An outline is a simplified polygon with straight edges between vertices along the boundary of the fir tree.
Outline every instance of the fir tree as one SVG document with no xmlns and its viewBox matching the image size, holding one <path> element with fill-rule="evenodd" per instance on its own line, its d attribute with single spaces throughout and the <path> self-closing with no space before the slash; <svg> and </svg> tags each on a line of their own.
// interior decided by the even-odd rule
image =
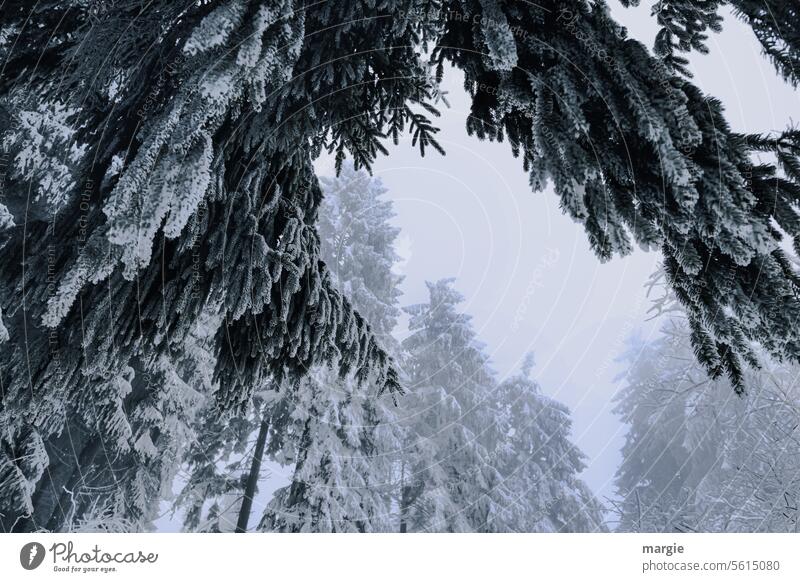
<svg viewBox="0 0 800 582">
<path fill-rule="evenodd" d="M 291 485 L 278 490 L 267 507 L 258 529 L 264 531 L 297 532 L 356 532 L 387 531 L 390 517 L 386 484 L 378 480 L 388 476 L 388 470 L 381 471 L 385 443 L 375 437 L 376 427 L 366 424 L 372 420 L 365 418 L 366 405 L 346 386 L 323 383 L 330 374 L 321 369 L 321 379 L 314 374 L 302 381 L 296 392 L 299 398 L 291 412 L 292 428 L 288 439 L 295 443 L 288 457 L 295 460 Z"/>
<path fill-rule="evenodd" d="M 729 5 L 735 15 L 751 27 L 765 54 L 784 78 L 796 87 L 800 81 L 800 8 L 796 3 L 777 0 L 661 0 L 655 2 L 652 11 L 662 28 L 656 37 L 655 52 L 669 64 L 682 73 L 691 76 L 687 68 L 688 60 L 676 53 L 694 50 L 704 54 L 708 52 L 706 31 L 718 32 L 722 30 L 722 17 L 719 12 L 721 7 Z M 623 6 L 638 5 L 640 0 L 622 0 Z"/>
<path fill-rule="evenodd" d="M 183 468 L 187 476 L 175 501 L 174 507 L 182 510 L 184 531 L 227 532 L 234 531 L 242 514 L 242 505 L 246 498 L 248 481 L 254 469 L 260 479 L 260 461 L 265 455 L 264 450 L 258 458 L 258 440 L 264 437 L 264 447 L 268 442 L 275 446 L 280 442 L 283 435 L 280 425 L 276 428 L 280 416 L 277 411 L 285 410 L 285 402 L 275 402 L 277 390 L 256 392 L 252 409 L 246 414 L 238 414 L 229 418 L 221 417 L 210 398 L 195 421 L 196 436 L 187 448 L 183 461 Z"/>
<path fill-rule="evenodd" d="M 393 453 L 398 447 L 394 413 L 377 392 L 359 388 L 351 381 L 338 379 L 333 371 L 324 367 L 314 371 L 293 390 L 298 400 L 290 405 L 293 430 L 294 451 L 285 457 L 294 461 L 292 484 L 279 490 L 267 508 L 259 528 L 268 531 L 387 531 L 391 524 L 390 489 Z M 344 163 L 339 177 L 322 180 L 325 197 L 320 212 L 319 227 L 322 255 L 337 284 L 371 325 L 382 344 L 397 354 L 396 342 L 391 335 L 397 321 L 400 277 L 393 270 L 398 259 L 394 246 L 399 230 L 389 224 L 394 215 L 391 203 L 383 198 L 386 191 L 379 180 L 372 178 L 363 170 L 357 172 L 352 163 Z"/>
<path fill-rule="evenodd" d="M 569 410 L 562 404 L 543 395 L 539 386 L 531 376 L 533 361 L 529 355 L 520 373 L 501 383 L 496 392 L 495 398 L 498 404 L 503 436 L 495 463 L 501 474 L 505 488 L 510 492 L 509 503 L 498 519 L 497 527 L 504 531 L 531 532 L 552 531 L 585 532 L 604 531 L 603 509 L 587 486 L 577 476 L 585 467 L 583 454 L 569 439 L 571 422 Z"/>
<path fill-rule="evenodd" d="M 384 199 L 387 191 L 380 180 L 346 162 L 337 177 L 320 179 L 325 197 L 319 214 L 318 229 L 321 241 L 321 256 L 340 287 L 370 324 L 373 331 L 387 349 L 396 349 L 396 342 L 391 334 L 396 324 L 400 311 L 397 305 L 402 277 L 395 273 L 395 266 L 399 259 L 394 247 L 400 229 L 390 224 L 395 215 L 391 201 Z"/>
<path fill-rule="evenodd" d="M 245 531 L 259 479 L 258 468 L 263 456 L 293 468 L 292 486 L 279 490 L 260 523 L 260 529 L 286 531 L 368 531 L 388 529 L 390 515 L 388 482 L 391 478 L 392 451 L 397 448 L 392 405 L 379 398 L 376 390 L 360 389 L 352 379 L 341 380 L 337 371 L 318 366 L 302 381 L 258 393 L 257 402 L 265 403 L 238 417 L 232 428 L 219 418 L 213 402 L 199 423 L 199 436 L 188 458 L 188 480 L 177 506 L 186 505 L 186 529 L 231 529 L 231 515 L 239 511 L 237 531 Z M 367 317 L 384 345 L 397 349 L 391 336 L 399 311 L 396 306 L 400 277 L 392 271 L 397 258 L 393 244 L 399 231 L 388 223 L 393 216 L 391 203 L 382 198 L 386 191 L 380 182 L 347 162 L 340 177 L 323 180 L 325 196 L 320 212 L 321 253 L 339 287 L 352 296 L 357 309 Z M 219 507 L 227 507 L 227 524 L 219 525 Z M 207 512 L 206 519 L 197 519 L 202 510 Z M 225 452 L 224 457 L 214 454 L 215 448 Z"/>
<path fill-rule="evenodd" d="M 781 366 L 767 360 L 764 369 L 745 373 L 746 398 L 732 395 L 727 379 L 710 380 L 696 364 L 690 343 L 691 332 L 686 316 L 669 295 L 659 306 L 666 314 L 659 337 L 651 342 L 633 341 L 623 360 L 629 367 L 622 378 L 623 387 L 618 396 L 616 411 L 628 426 L 621 463 L 616 475 L 620 531 L 649 532 L 653 531 L 786 532 L 798 531 L 797 499 L 800 495 L 800 457 L 797 446 L 800 397 L 796 388 L 797 367 Z"/>
<path fill-rule="evenodd" d="M 390 105 L 429 99 L 426 71 L 409 47 L 364 59 L 362 68 L 334 67 L 336 46 L 348 54 L 359 44 L 411 47 L 418 31 L 411 17 L 392 27 L 366 24 L 361 6 L 341 4 L 312 11 L 296 10 L 290 1 L 209 3 L 121 2 L 95 18 L 86 2 L 43 3 L 31 11 L 21 2 L 9 6 L 3 34 L 15 34 L 18 48 L 3 65 L 3 107 L 10 121 L 2 140 L 16 176 L 3 201 L 15 225 L 3 232 L 3 253 L 15 259 L 2 264 L 2 314 L 11 339 L 3 353 L 2 468 L 18 477 L 4 482 L 3 527 L 22 529 L 62 526 L 50 503 L 36 509 L 36 490 L 65 491 L 84 465 L 93 463 L 101 442 L 123 443 L 117 432 L 130 433 L 126 411 L 138 391 L 129 389 L 130 371 L 152 376 L 161 357 L 182 349 L 184 338 L 209 302 L 220 305 L 223 320 L 215 345 L 220 406 L 227 409 L 246 402 L 256 385 L 302 374 L 316 362 L 336 360 L 343 375 L 356 371 L 362 380 L 374 371 L 381 389 L 397 389 L 396 373 L 366 323 L 334 285 L 319 256 L 319 242 L 313 226 L 321 194 L 310 164 L 311 155 L 324 145 L 363 162 L 373 157 L 381 126 L 401 131 L 411 112 Z M 57 459 L 47 454 L 30 468 L 20 467 L 17 451 L 56 439 L 72 424 L 82 431 L 71 456 Z M 35 213 L 20 215 L 29 188 L 50 194 L 36 199 Z M 344 112 L 365 101 L 377 106 L 366 119 Z M 130 20 L 137 24 L 117 42 L 110 33 Z M 387 83 L 358 83 L 358 78 L 389 75 Z M 74 395 L 95 393 L 88 409 Z M 118 416 L 97 418 L 95 404 Z M 36 123 L 37 111 L 59 123 Z M 35 144 L 60 144 L 65 146 L 36 151 Z M 64 119 L 52 113 L 64 102 Z M 331 95 L 326 104 L 315 100 L 316 95 Z M 89 91 L 91 107 L 79 99 Z M 52 159 L 70 161 L 65 170 Z M 328 23 L 346 23 L 334 31 Z M 75 155 L 61 157 L 66 146 Z M 38 168 L 52 168 L 45 177 Z"/>
<path fill-rule="evenodd" d="M 141 437 L 133 411 L 142 403 L 182 401 L 180 382 L 169 383 L 176 394 L 152 396 L 146 387 L 167 362 L 181 361 L 189 333 L 212 304 L 223 319 L 212 348 L 221 411 L 247 407 L 253 393 L 267 382 L 295 384 L 309 369 L 335 361 L 341 375 L 375 379 L 381 390 L 398 390 L 397 370 L 365 320 L 338 288 L 320 256 L 316 225 L 321 194 L 311 161 L 324 148 L 336 156 L 338 169 L 348 155 L 360 168 L 385 151 L 383 141 L 411 131 L 415 145 L 435 148 L 436 82 L 449 63 L 462 70 L 474 103 L 466 129 L 480 138 L 508 141 L 530 171 L 534 190 L 552 181 L 564 211 L 583 224 L 600 259 L 630 251 L 633 242 L 663 250 L 670 283 L 685 306 L 698 358 L 714 377 L 726 373 L 741 390 L 744 362 L 757 363 L 751 344 L 759 341 L 773 357 L 800 358 L 798 278 L 779 246 L 782 230 L 795 242 L 800 226 L 792 209 L 798 197 L 796 135 L 783 133 L 771 146 L 729 131 L 721 106 L 624 33 L 601 2 L 582 0 L 529 4 L 496 0 L 423 0 L 325 3 L 302 7 L 291 0 L 231 0 L 225 3 L 121 0 L 107 7 L 82 0 L 5 3 L 0 32 L 0 133 L 7 174 L 0 210 L 0 244 L 7 259 L 0 267 L 2 397 L 0 412 L 0 511 L 3 530 L 58 529 L 81 515 L 56 508 L 82 481 L 82 469 L 126 453 Z M 781 148 L 785 161 L 754 167 L 748 156 L 762 147 Z M 119 480 L 101 494 L 111 500 L 129 485 Z M 751 4 L 741 3 L 741 11 L 756 22 Z M 769 23 L 753 27 L 769 40 Z M 432 52 L 435 75 L 424 55 Z"/>
<path fill-rule="evenodd" d="M 462 298 L 451 286 L 452 280 L 443 280 L 428 284 L 429 302 L 404 308 L 410 316 L 409 327 L 411 334 L 402 344 L 407 353 L 406 370 L 409 377 L 409 393 L 405 400 L 405 435 L 400 515 L 405 531 L 442 531 L 453 532 L 492 531 L 494 515 L 504 506 L 505 492 L 501 477 L 492 462 L 492 438 L 497 422 L 492 413 L 491 400 L 494 381 L 488 362 L 471 326 L 469 316 L 456 310 Z"/>
<path fill-rule="evenodd" d="M 456 309 L 461 297 L 451 286 L 451 279 L 429 284 L 430 302 L 405 308 L 411 317 L 409 325 L 412 335 L 404 341 L 410 393 L 404 398 L 404 444 L 401 465 L 399 507 L 402 531 L 485 531 L 604 531 L 602 508 L 589 489 L 577 476 L 583 469 L 583 454 L 568 440 L 571 423 L 567 407 L 543 395 L 531 376 L 532 360 L 528 360 L 520 373 L 498 385 L 470 323 L 470 317 Z"/>
<path fill-rule="evenodd" d="M 465 88 L 474 96 L 467 130 L 481 138 L 509 141 L 514 154 L 521 156 L 536 190 L 551 180 L 565 212 L 584 225 L 593 248 L 601 259 L 630 252 L 634 241 L 645 247 L 662 249 L 669 281 L 688 314 L 698 358 L 712 376 L 729 375 L 736 389 L 741 389 L 743 362 L 758 363 L 750 344 L 759 341 L 776 357 L 798 359 L 797 274 L 778 245 L 782 236 L 774 226 L 773 220 L 796 241 L 796 215 L 785 211 L 796 197 L 798 181 L 794 173 L 777 174 L 774 166 L 754 166 L 749 156 L 756 149 L 747 137 L 731 133 L 719 102 L 706 96 L 631 38 L 612 20 L 604 3 L 565 2 L 545 6 L 498 2 L 503 18 L 483 18 L 482 2 L 445 3 L 453 14 L 434 54 L 441 75 L 448 61 L 465 71 Z M 512 30 L 513 45 L 489 48 L 489 28 Z M 499 68 L 490 51 L 505 50 L 511 59 L 513 49 L 515 66 Z M 796 150 L 785 150 L 796 166 Z M 795 135 L 785 141 L 796 144 Z"/>
</svg>

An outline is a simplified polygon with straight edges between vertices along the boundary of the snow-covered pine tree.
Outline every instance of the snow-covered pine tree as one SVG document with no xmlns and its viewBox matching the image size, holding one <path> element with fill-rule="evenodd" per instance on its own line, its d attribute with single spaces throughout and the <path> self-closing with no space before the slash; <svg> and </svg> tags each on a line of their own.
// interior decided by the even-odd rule
<svg viewBox="0 0 800 582">
<path fill-rule="evenodd" d="M 419 37 L 419 25 L 411 14 L 387 24 L 364 18 L 365 5 L 341 3 L 300 10 L 289 0 L 233 0 L 225 3 L 119 2 L 100 14 L 93 14 L 90 3 L 75 1 L 4 5 L 3 37 L 13 36 L 18 50 L 10 52 L 2 76 L 3 147 L 11 166 L 3 203 L 14 224 L 3 232 L 3 261 L 0 305 L 10 338 L 3 351 L 2 461 L 2 529 L 61 528 L 64 515 L 34 501 L 46 489 L 61 495 L 85 466 L 105 462 L 97 454 L 101 441 L 129 447 L 130 371 L 152 376 L 162 356 L 172 357 L 208 302 L 220 305 L 224 321 L 215 343 L 220 404 L 226 409 L 247 401 L 254 388 L 270 378 L 299 375 L 316 362 L 336 359 L 342 373 L 375 374 L 382 389 L 396 389 L 396 373 L 363 319 L 335 287 L 320 258 L 314 223 L 321 194 L 309 160 L 323 145 L 365 164 L 377 153 L 379 136 L 425 120 L 405 105 L 432 98 L 426 70 L 411 47 Z M 56 457 L 44 450 L 74 424 L 73 454 Z M 385 44 L 385 51 L 363 51 L 359 66 L 337 67 L 336 58 Z M 95 414 L 96 404 L 120 412 L 113 418 Z M 88 409 L 74 395 L 96 393 Z M 429 144 L 427 125 L 420 133 Z M 25 452 L 38 450 L 35 461 Z M 196 229 L 185 228 L 193 217 Z"/>
<path fill-rule="evenodd" d="M 569 408 L 544 395 L 532 376 L 533 360 L 529 354 L 520 372 L 499 384 L 495 394 L 503 437 L 497 450 L 495 464 L 511 499 L 496 520 L 495 527 L 503 531 L 526 532 L 586 532 L 605 531 L 603 508 L 589 488 L 577 475 L 585 468 L 583 454 L 570 440 L 571 422 Z"/>
<path fill-rule="evenodd" d="M 187 457 L 188 479 L 176 504 L 185 508 L 185 527 L 189 530 L 231 531 L 236 521 L 249 522 L 250 508 L 242 508 L 242 501 L 253 498 L 245 489 L 251 475 L 258 475 L 256 451 L 259 439 L 265 437 L 264 457 L 295 467 L 292 486 L 278 491 L 260 528 L 295 531 L 388 530 L 392 454 L 398 447 L 392 406 L 370 389 L 359 389 L 352 380 L 341 380 L 333 369 L 314 367 L 309 379 L 282 387 L 278 394 L 262 391 L 256 394 L 257 407 L 236 417 L 233 425 L 220 420 L 213 401 L 199 422 L 198 438 Z M 339 178 L 322 179 L 325 195 L 320 212 L 321 254 L 338 286 L 353 298 L 354 305 L 368 320 L 382 343 L 396 354 L 396 343 L 391 334 L 399 314 L 397 300 L 401 278 L 392 271 L 398 258 L 393 246 L 399 230 L 389 223 L 394 214 L 380 181 L 346 163 Z M 228 508 L 222 518 L 219 508 Z"/>
<path fill-rule="evenodd" d="M 604 531 L 602 506 L 577 475 L 584 469 L 583 455 L 569 439 L 571 423 L 567 407 L 543 395 L 531 376 L 532 360 L 527 360 L 521 373 L 497 385 L 468 317 L 456 309 L 462 297 L 451 287 L 452 279 L 429 284 L 430 302 L 405 308 L 411 317 L 409 325 L 412 335 L 403 342 L 410 391 L 402 400 L 404 441 L 400 465 L 399 494 L 400 531 Z"/>
<path fill-rule="evenodd" d="M 800 415 L 800 393 L 797 388 L 797 366 L 778 365 L 765 358 L 765 368 L 745 373 L 746 398 L 733 395 L 727 379 L 710 380 L 696 363 L 691 344 L 691 330 L 682 309 L 667 295 L 659 304 L 665 315 L 659 338 L 649 342 L 634 340 L 622 360 L 627 366 L 615 411 L 628 426 L 621 463 L 616 475 L 618 526 L 619 531 L 652 532 L 688 531 L 749 532 L 800 532 L 800 515 L 797 509 L 800 496 L 800 458 L 797 420 Z"/>
<path fill-rule="evenodd" d="M 465 87 L 473 97 L 467 129 L 481 138 L 509 141 L 514 154 L 521 156 L 536 190 L 551 180 L 565 212 L 584 225 L 594 249 L 601 259 L 631 251 L 633 240 L 646 248 L 662 249 L 669 281 L 687 310 L 698 358 L 713 376 L 727 374 L 740 389 L 744 361 L 755 364 L 751 343 L 758 340 L 774 357 L 800 357 L 800 330 L 794 323 L 800 315 L 797 274 L 778 245 L 782 235 L 774 227 L 773 220 L 796 242 L 800 224 L 791 208 L 800 184 L 794 171 L 778 176 L 773 166 L 754 166 L 749 157 L 754 148 L 746 137 L 731 133 L 720 105 L 651 54 L 612 19 L 604 2 L 579 1 L 531 3 L 512 3 L 495 0 L 443 3 L 452 12 L 434 55 L 441 76 L 448 61 L 465 72 Z M 796 168 L 797 150 L 786 150 Z"/>
<path fill-rule="evenodd" d="M 500 476 L 493 463 L 494 438 L 499 425 L 492 406 L 494 379 L 486 356 L 477 340 L 469 316 L 456 310 L 463 297 L 452 287 L 452 278 L 428 284 L 430 301 L 404 308 L 409 315 L 410 336 L 401 343 L 407 354 L 405 368 L 408 375 L 409 393 L 404 398 L 402 423 L 404 431 L 400 503 L 401 531 L 435 531 L 458 532 L 493 531 L 495 514 L 503 509 L 508 497 Z"/>
<path fill-rule="evenodd" d="M 51 512 L 50 521 L 39 525 L 45 529 L 57 529 L 62 522 L 65 528 L 81 531 L 103 530 L 116 531 L 135 531 L 149 528 L 159 509 L 158 500 L 172 496 L 170 486 L 182 459 L 185 447 L 194 439 L 193 428 L 187 421 L 211 394 L 213 363 L 211 355 L 215 326 L 205 316 L 185 339 L 185 346 L 171 359 L 163 356 L 147 374 L 129 369 L 121 377 L 110 382 L 89 384 L 90 389 L 76 396 L 78 406 L 84 406 L 106 422 L 104 437 L 88 445 L 86 427 L 72 420 L 58 437 L 47 444 L 43 454 L 65 460 L 84 446 L 77 470 L 70 475 L 56 474 L 34 493 L 33 502 L 43 511 Z M 61 491 L 52 486 L 57 477 L 64 479 Z M 88 454 L 100 460 L 92 463 Z"/>
<path fill-rule="evenodd" d="M 686 58 L 676 53 L 694 50 L 704 54 L 708 52 L 706 31 L 721 32 L 723 18 L 719 10 L 724 6 L 730 6 L 734 14 L 751 27 L 762 46 L 765 54 L 773 63 L 782 77 L 797 87 L 800 82 L 800 6 L 795 2 L 780 0 L 659 0 L 653 3 L 652 12 L 661 28 L 656 38 L 655 50 L 665 61 L 684 74 L 688 74 Z M 640 0 L 621 0 L 624 6 L 640 5 Z"/>
<path fill-rule="evenodd" d="M 365 170 L 357 170 L 352 163 L 345 161 L 337 177 L 321 177 L 321 184 L 324 195 L 317 226 L 321 241 L 321 255 L 338 286 L 352 302 L 358 311 L 371 325 L 373 332 L 387 349 L 397 352 L 396 339 L 391 335 L 401 311 L 398 306 L 402 277 L 394 271 L 399 260 L 395 248 L 400 229 L 391 223 L 395 216 L 392 202 L 384 197 L 388 192 L 379 178 L 372 177 Z"/>
<path fill-rule="evenodd" d="M 341 380 L 333 370 L 323 367 L 313 371 L 292 391 L 297 397 L 290 405 L 293 428 L 286 440 L 294 443 L 293 449 L 280 460 L 295 463 L 291 485 L 278 490 L 266 510 L 258 528 L 264 531 L 386 531 L 391 529 L 391 486 L 394 456 L 399 444 L 395 413 L 377 391 L 360 390 L 352 380 Z M 369 323 L 382 344 L 397 358 L 398 346 L 391 334 L 397 322 L 400 276 L 393 272 L 398 259 L 394 245 L 400 230 L 390 224 L 394 214 L 391 202 L 383 198 L 387 191 L 379 180 L 345 162 L 339 177 L 322 179 L 324 197 L 319 218 L 322 255 L 337 285 Z"/>
<path fill-rule="evenodd" d="M 257 459 L 258 441 L 261 437 L 273 447 L 278 447 L 285 431 L 280 412 L 286 412 L 282 402 L 276 402 L 277 390 L 258 391 L 254 396 L 253 403 L 247 414 L 243 413 L 221 417 L 212 399 L 208 398 L 194 423 L 196 436 L 186 449 L 182 466 L 186 477 L 175 500 L 174 507 L 182 512 L 184 530 L 196 532 L 229 532 L 235 530 L 239 520 L 248 480 L 254 466 L 260 477 L 260 464 Z M 261 459 L 269 454 L 262 449 Z"/>
<path fill-rule="evenodd" d="M 441 76 L 447 62 L 463 70 L 474 101 L 467 129 L 481 138 L 508 139 L 515 154 L 522 155 L 536 190 L 551 179 L 565 211 L 583 224 L 600 258 L 629 251 L 632 241 L 664 251 L 670 281 L 687 310 L 698 358 L 715 377 L 725 372 L 741 387 L 742 361 L 755 362 L 749 343 L 759 341 L 773 356 L 800 359 L 798 278 L 779 247 L 778 224 L 795 242 L 800 226 L 792 209 L 798 190 L 797 172 L 750 163 L 751 142 L 729 131 L 720 106 L 623 33 L 600 0 L 545 0 L 534 4 L 493 0 L 391 0 L 300 5 L 292 0 L 232 0 L 221 2 L 119 0 L 108 6 L 82 0 L 6 1 L 0 31 L 4 61 L 0 83 L 0 143 L 7 171 L 0 211 L 1 238 L 0 293 L 3 393 L 0 415 L 0 511 L 3 529 L 30 530 L 62 521 L 52 502 L 36 507 L 45 490 L 61 493 L 79 479 L 79 466 L 105 462 L 97 454 L 101 441 L 128 448 L 128 407 L 140 392 L 130 389 L 130 374 L 155 375 L 162 356 L 173 357 L 210 300 L 221 307 L 223 320 L 215 347 L 221 407 L 243 406 L 262 383 L 300 374 L 320 362 L 338 360 L 343 375 L 353 370 L 363 381 L 373 372 L 387 390 L 397 388 L 397 374 L 366 323 L 337 289 L 320 259 L 315 224 L 321 193 L 310 161 L 322 148 L 366 166 L 385 149 L 381 141 L 409 129 L 420 147 L 437 146 L 431 118 L 437 92 L 424 56 L 431 48 Z M 49 453 L 69 427 L 75 447 L 67 457 Z M 92 393 L 111 416 L 98 416 L 75 396 Z"/>
<path fill-rule="evenodd" d="M 346 383 L 329 383 L 330 378 L 335 375 L 331 369 L 320 369 L 300 381 L 294 392 L 297 397 L 290 411 L 291 427 L 286 440 L 291 446 L 284 447 L 277 461 L 294 462 L 292 484 L 278 490 L 266 508 L 258 528 L 262 531 L 293 532 L 363 532 L 387 530 L 390 517 L 385 484 L 371 479 L 374 474 L 380 476 L 382 450 L 374 450 L 383 443 L 371 441 L 372 429 L 366 425 L 364 404 Z"/>
</svg>

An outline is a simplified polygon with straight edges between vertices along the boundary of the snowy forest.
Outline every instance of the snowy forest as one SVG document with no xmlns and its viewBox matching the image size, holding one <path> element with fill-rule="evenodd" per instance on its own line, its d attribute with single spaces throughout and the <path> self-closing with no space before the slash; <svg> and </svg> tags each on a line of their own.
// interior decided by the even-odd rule
<svg viewBox="0 0 800 582">
<path fill-rule="evenodd" d="M 644 43 L 619 22 L 618 14 L 640 9 L 640 0 L 542 0 L 331 0 L 307 4 L 285 0 L 0 0 L 0 532 L 800 532 L 800 131 L 789 117 L 755 132 L 739 130 L 722 100 L 700 88 L 692 60 L 714 53 L 716 37 L 735 24 L 752 40 L 765 69 L 792 93 L 800 82 L 800 6 L 793 0 L 677 0 L 642 2 L 655 37 Z M 599 396 L 619 424 L 619 461 L 603 473 L 606 489 L 588 484 L 587 430 L 576 430 L 579 401 L 566 404 L 561 389 L 573 371 L 539 360 L 550 349 L 524 314 L 546 321 L 549 307 L 536 291 L 560 252 L 542 248 L 524 303 L 498 303 L 526 339 L 524 353 L 507 366 L 509 347 L 486 342 L 485 314 L 467 291 L 470 256 L 424 280 L 406 275 L 408 232 L 397 207 L 405 200 L 436 202 L 419 167 L 404 170 L 416 183 L 414 192 L 395 191 L 380 166 L 399 148 L 413 148 L 431 169 L 460 145 L 441 129 L 455 114 L 466 141 L 492 144 L 523 173 L 526 190 L 513 190 L 514 197 L 545 197 L 585 245 L 600 278 L 616 261 L 647 254 L 655 266 L 625 292 L 645 295 L 647 316 L 621 328 L 622 346 L 610 345 L 614 387 Z M 455 245 L 444 222 L 410 260 L 424 260 Z M 487 207 L 502 195 L 497 189 L 476 192 Z M 479 237 L 467 224 L 464 239 Z"/>
</svg>

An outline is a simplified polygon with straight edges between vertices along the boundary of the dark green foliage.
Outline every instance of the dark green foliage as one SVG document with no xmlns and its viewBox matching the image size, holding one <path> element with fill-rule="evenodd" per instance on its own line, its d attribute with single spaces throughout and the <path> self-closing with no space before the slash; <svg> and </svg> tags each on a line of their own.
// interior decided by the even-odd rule
<svg viewBox="0 0 800 582">
<path fill-rule="evenodd" d="M 691 76 L 686 67 L 688 60 L 677 53 L 695 50 L 701 53 L 708 53 L 706 31 L 720 32 L 722 28 L 721 6 L 729 6 L 735 15 L 751 27 L 765 54 L 772 62 L 781 76 L 796 87 L 800 81 L 800 6 L 792 0 L 659 0 L 653 4 L 652 12 L 661 27 L 656 39 L 655 51 L 667 64 L 683 74 Z M 640 0 L 621 0 L 622 4 L 628 6 L 640 4 Z"/>
<path fill-rule="evenodd" d="M 441 71 L 448 60 L 466 72 L 465 87 L 474 97 L 467 129 L 482 139 L 507 140 L 531 174 L 531 185 L 538 190 L 551 180 L 565 212 L 583 225 L 600 259 L 630 252 L 634 241 L 646 248 L 660 248 L 665 256 L 668 278 L 690 317 L 698 359 L 712 375 L 727 374 L 739 391 L 743 362 L 755 364 L 752 342 L 764 343 L 776 357 L 800 357 L 798 279 L 778 246 L 782 235 L 773 227 L 772 220 L 782 221 L 771 201 L 776 197 L 762 177 L 774 169 L 752 167 L 748 141 L 730 131 L 719 102 L 706 96 L 646 50 L 610 19 L 605 3 L 569 2 L 544 6 L 501 2 L 508 26 L 515 32 L 516 66 L 499 68 L 483 52 L 481 9 L 479 2 L 446 4 L 455 14 L 433 55 Z M 782 220 L 792 241 L 798 234 L 791 221 Z"/>
</svg>

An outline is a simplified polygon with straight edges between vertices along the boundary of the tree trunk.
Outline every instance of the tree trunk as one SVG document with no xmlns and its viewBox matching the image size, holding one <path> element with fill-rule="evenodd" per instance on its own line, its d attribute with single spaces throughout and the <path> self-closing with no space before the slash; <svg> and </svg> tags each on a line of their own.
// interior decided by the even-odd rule
<svg viewBox="0 0 800 582">
<path fill-rule="evenodd" d="M 407 533 L 406 515 L 407 507 L 405 480 L 405 458 L 401 462 L 401 474 L 399 507 L 400 519 L 400 533 Z"/>
<path fill-rule="evenodd" d="M 46 530 L 55 533 L 71 526 L 74 508 L 74 498 L 76 491 L 85 479 L 85 472 L 91 471 L 94 458 L 100 449 L 101 440 L 96 437 L 84 447 L 68 480 L 61 488 L 56 506 L 46 525 Z"/>
<path fill-rule="evenodd" d="M 253 499 L 257 489 L 269 425 L 268 421 L 265 417 L 262 421 L 260 426 L 253 457 L 245 488 L 242 504 L 239 513 L 235 533 L 243 533 L 247 531 L 249 519 L 252 507 Z"/>
<path fill-rule="evenodd" d="M 64 520 L 70 512 L 61 505 L 68 502 L 69 496 L 65 496 L 66 491 L 74 491 L 82 470 L 89 470 L 83 463 L 91 462 L 97 450 L 97 443 L 91 440 L 91 435 L 85 427 L 75 422 L 69 422 L 61 435 L 52 438 L 45 444 L 50 461 L 47 469 L 37 485 L 32 501 L 34 510 L 31 516 L 15 521 L 12 532 L 28 532 L 46 530 L 53 532 L 65 529 Z"/>
</svg>

